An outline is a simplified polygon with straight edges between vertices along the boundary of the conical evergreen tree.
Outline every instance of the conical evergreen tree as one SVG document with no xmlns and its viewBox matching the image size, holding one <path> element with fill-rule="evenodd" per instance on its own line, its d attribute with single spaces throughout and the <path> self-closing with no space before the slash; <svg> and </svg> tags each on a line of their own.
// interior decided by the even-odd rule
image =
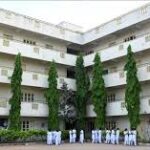
<svg viewBox="0 0 150 150">
<path fill-rule="evenodd" d="M 85 70 L 83 57 L 81 53 L 77 58 L 76 63 L 75 73 L 76 83 L 77 90 L 76 91 L 76 99 L 75 103 L 77 119 L 77 127 L 76 127 L 78 131 L 82 129 L 85 129 L 85 124 L 86 112 L 86 108 L 87 96 L 89 88 L 89 82 L 90 84 L 89 80 L 88 75 L 87 75 Z"/>
<path fill-rule="evenodd" d="M 105 86 L 104 80 L 102 74 L 103 76 L 103 69 L 102 64 L 100 58 L 100 57 L 97 52 L 97 54 L 95 56 L 93 70 L 92 87 L 91 91 L 92 93 L 92 99 L 94 107 L 94 110 L 97 116 L 95 120 L 95 127 L 98 128 L 104 128 L 105 126 L 106 116 L 106 112 L 107 98 Z"/>
<path fill-rule="evenodd" d="M 49 112 L 48 119 L 48 130 L 55 130 L 59 129 L 59 119 L 58 115 L 59 111 L 59 92 L 57 88 L 57 77 L 58 77 L 56 69 L 55 64 L 53 61 L 50 65 L 48 80 L 48 89 L 46 91 L 45 96 L 48 103 L 48 108 Z"/>
<path fill-rule="evenodd" d="M 11 108 L 10 106 L 9 117 L 9 129 L 14 130 L 19 130 L 17 131 L 21 130 L 21 122 L 20 118 L 21 104 L 21 100 L 22 94 L 21 90 L 22 74 L 22 69 L 21 58 L 21 54 L 19 53 L 16 57 L 15 61 L 15 65 L 13 73 L 11 79 L 11 87 L 12 97 L 10 99 L 10 104 Z"/>
<path fill-rule="evenodd" d="M 128 112 L 128 116 L 130 123 L 130 127 L 133 128 L 137 128 L 137 127 L 140 122 L 140 94 L 141 88 L 137 75 L 137 71 L 136 62 L 134 58 L 133 51 L 132 53 L 131 45 L 128 46 L 128 51 L 126 59 L 126 64 L 124 68 L 126 72 L 126 84 L 125 99 L 126 107 Z"/>
</svg>

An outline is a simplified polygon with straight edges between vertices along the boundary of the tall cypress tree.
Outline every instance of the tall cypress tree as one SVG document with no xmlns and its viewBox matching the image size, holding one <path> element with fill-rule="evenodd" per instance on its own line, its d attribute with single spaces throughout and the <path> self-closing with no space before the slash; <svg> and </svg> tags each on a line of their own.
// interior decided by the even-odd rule
<svg viewBox="0 0 150 150">
<path fill-rule="evenodd" d="M 48 117 L 48 130 L 57 130 L 59 127 L 59 119 L 58 115 L 59 109 L 59 92 L 57 88 L 57 77 L 58 77 L 56 69 L 55 64 L 53 61 L 50 65 L 48 80 L 48 87 L 45 94 L 46 99 L 48 103 L 49 114 Z"/>
<path fill-rule="evenodd" d="M 137 75 L 137 71 L 136 62 L 134 58 L 133 51 L 132 53 L 131 45 L 129 45 L 126 59 L 126 64 L 124 68 L 124 69 L 126 72 L 126 82 L 125 99 L 126 107 L 128 112 L 128 116 L 130 123 L 130 127 L 133 128 L 137 128 L 137 127 L 140 122 L 140 94 L 141 88 Z"/>
<path fill-rule="evenodd" d="M 20 53 L 16 56 L 15 60 L 15 64 L 13 73 L 11 79 L 11 86 L 12 98 L 11 96 L 9 103 L 10 101 L 10 107 L 11 105 L 10 109 L 9 114 L 9 129 L 14 130 L 19 130 L 17 131 L 21 130 L 21 123 L 20 116 L 21 104 L 21 100 L 22 94 L 21 90 L 22 74 L 21 56 L 21 54 Z"/>
<path fill-rule="evenodd" d="M 106 112 L 107 98 L 105 86 L 103 76 L 102 77 L 103 73 L 103 69 L 100 57 L 97 52 L 96 56 L 95 54 L 94 63 L 93 70 L 92 87 L 91 91 L 92 93 L 92 99 L 94 107 L 94 110 L 97 116 L 96 115 L 95 123 L 95 127 L 98 128 L 104 128 L 105 126 L 106 116 Z"/>
<path fill-rule="evenodd" d="M 83 57 L 81 53 L 77 58 L 76 63 L 75 73 L 76 83 L 76 89 L 77 87 L 76 94 L 76 98 L 75 102 L 77 123 L 76 126 L 77 124 L 77 129 L 78 131 L 85 128 L 86 109 L 87 96 L 89 88 L 89 79 L 87 75 L 85 70 Z"/>
</svg>

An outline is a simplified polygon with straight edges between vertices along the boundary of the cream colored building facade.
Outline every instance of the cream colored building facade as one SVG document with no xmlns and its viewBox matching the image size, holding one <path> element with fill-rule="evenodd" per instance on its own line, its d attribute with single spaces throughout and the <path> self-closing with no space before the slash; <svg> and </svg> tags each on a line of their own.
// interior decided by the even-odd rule
<svg viewBox="0 0 150 150">
<path fill-rule="evenodd" d="M 25 130 L 29 128 L 47 129 L 47 124 L 46 119 L 48 114 L 48 110 L 45 98 L 44 97 L 44 91 L 48 84 L 47 82 L 49 61 L 55 60 L 58 73 L 58 89 L 60 89 L 64 80 L 72 90 L 76 90 L 74 75 L 74 70 L 77 54 L 81 51 L 85 54 L 84 59 L 85 67 L 89 69 L 89 74 L 91 77 L 91 71 L 95 54 L 97 51 L 101 56 L 104 68 L 104 78 L 107 89 L 108 96 L 107 97 L 108 101 L 107 106 L 107 126 L 110 127 L 114 126 L 124 129 L 125 127 L 129 128 L 129 123 L 127 117 L 127 113 L 124 102 L 125 92 L 126 76 L 123 70 L 128 45 L 131 44 L 137 62 L 138 72 L 138 76 L 142 86 L 141 99 L 141 123 L 138 130 L 145 134 L 150 127 L 150 50 L 150 5 L 148 4 L 121 16 L 88 31 L 82 33 L 82 28 L 78 26 L 65 22 L 55 25 L 9 11 L 0 8 L 0 126 L 4 126 L 6 121 L 7 121 L 10 107 L 8 101 L 11 96 L 10 87 L 10 77 L 12 73 L 15 56 L 20 51 L 23 59 L 23 72 L 22 91 L 23 93 L 21 106 L 22 128 Z M 92 104 L 89 102 L 87 105 L 87 130 L 93 129 L 93 121 L 96 115 L 94 113 Z"/>
</svg>

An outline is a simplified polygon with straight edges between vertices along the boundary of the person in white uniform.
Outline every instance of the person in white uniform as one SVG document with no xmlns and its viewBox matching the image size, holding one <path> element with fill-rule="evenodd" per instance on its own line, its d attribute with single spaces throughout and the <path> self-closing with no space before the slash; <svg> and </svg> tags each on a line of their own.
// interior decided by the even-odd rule
<svg viewBox="0 0 150 150">
<path fill-rule="evenodd" d="M 98 143 L 102 143 L 102 132 L 101 127 L 98 131 L 98 140 L 97 138 Z"/>
<path fill-rule="evenodd" d="M 92 139 L 92 143 L 94 143 L 94 136 L 95 138 L 94 134 L 95 134 L 94 130 L 92 130 L 92 137 L 91 135 Z"/>
<path fill-rule="evenodd" d="M 119 128 L 117 128 L 115 138 L 115 143 L 118 144 L 119 144 L 120 132 Z"/>
<path fill-rule="evenodd" d="M 73 141 L 73 136 L 72 138 L 73 134 L 71 129 L 69 132 L 69 142 L 72 143 Z"/>
<path fill-rule="evenodd" d="M 55 145 L 59 145 L 59 134 L 56 130 L 54 134 L 55 136 Z"/>
<path fill-rule="evenodd" d="M 136 146 L 137 144 L 137 132 L 135 128 L 133 128 L 132 131 L 132 137 L 133 145 Z"/>
<path fill-rule="evenodd" d="M 58 143 L 60 146 L 61 142 L 61 131 L 58 131 Z"/>
<path fill-rule="evenodd" d="M 47 144 L 50 145 L 52 144 L 52 133 L 48 131 L 47 134 Z"/>
<path fill-rule="evenodd" d="M 110 134 L 110 130 L 107 129 L 106 132 L 106 143 L 109 144 L 110 144 L 110 138 L 111 140 Z"/>
<path fill-rule="evenodd" d="M 74 144 L 76 141 L 76 130 L 74 128 L 72 131 L 73 133 L 73 137 L 72 135 L 73 140 L 72 140 Z"/>
<path fill-rule="evenodd" d="M 127 127 L 124 131 L 124 145 L 128 145 L 129 137 L 128 136 L 128 132 Z"/>
<path fill-rule="evenodd" d="M 82 129 L 80 132 L 80 143 L 83 144 L 84 140 L 84 131 Z"/>
<path fill-rule="evenodd" d="M 131 145 L 133 145 L 133 135 L 131 130 L 130 129 L 128 133 L 129 135 L 129 139 L 127 140 L 129 140 L 128 144 Z"/>
<path fill-rule="evenodd" d="M 97 131 L 99 130 L 94 130 L 94 143 L 97 143 L 98 136 L 98 132 Z"/>
<path fill-rule="evenodd" d="M 111 144 L 115 144 L 115 132 L 113 128 L 111 131 Z"/>
</svg>

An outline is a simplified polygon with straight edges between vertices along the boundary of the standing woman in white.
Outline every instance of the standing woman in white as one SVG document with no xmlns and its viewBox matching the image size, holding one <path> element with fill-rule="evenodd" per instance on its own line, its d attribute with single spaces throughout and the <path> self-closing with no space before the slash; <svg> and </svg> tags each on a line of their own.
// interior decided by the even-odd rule
<svg viewBox="0 0 150 150">
<path fill-rule="evenodd" d="M 69 132 L 69 142 L 72 143 L 72 136 L 73 134 L 71 129 Z"/>
<path fill-rule="evenodd" d="M 92 137 L 91 135 L 92 139 L 92 143 L 94 143 L 94 130 L 92 130 Z"/>
<path fill-rule="evenodd" d="M 111 134 L 111 144 L 115 144 L 115 132 L 113 128 L 112 127 Z"/>
<path fill-rule="evenodd" d="M 110 144 L 110 140 L 111 138 L 110 134 L 111 134 L 110 130 L 107 129 L 106 132 L 106 143 L 109 144 Z"/>
<path fill-rule="evenodd" d="M 124 145 L 128 145 L 129 141 L 128 131 L 127 128 L 124 130 Z"/>
<path fill-rule="evenodd" d="M 119 128 L 117 128 L 116 133 L 116 137 L 115 135 L 116 139 L 115 137 L 116 144 L 119 144 L 120 132 Z"/>
<path fill-rule="evenodd" d="M 132 135 L 133 145 L 135 145 L 136 147 L 137 143 L 137 132 L 135 128 L 133 128 L 132 131 Z"/>
<path fill-rule="evenodd" d="M 82 129 L 80 132 L 80 143 L 83 144 L 84 140 L 84 131 Z"/>
<path fill-rule="evenodd" d="M 102 132 L 101 127 L 98 131 L 98 143 L 102 143 Z"/>
<path fill-rule="evenodd" d="M 47 144 L 50 145 L 52 144 L 52 133 L 48 131 L 47 134 Z"/>
</svg>

